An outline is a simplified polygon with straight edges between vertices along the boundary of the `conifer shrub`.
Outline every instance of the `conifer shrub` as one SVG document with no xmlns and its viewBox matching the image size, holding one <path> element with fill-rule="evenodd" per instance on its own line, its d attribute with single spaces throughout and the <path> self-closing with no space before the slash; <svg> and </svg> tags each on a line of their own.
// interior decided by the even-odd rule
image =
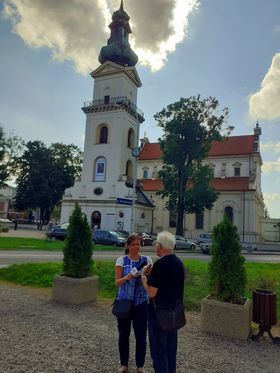
<svg viewBox="0 0 280 373">
<path fill-rule="evenodd" d="M 244 264 L 245 260 L 241 255 L 241 246 L 236 226 L 233 225 L 226 215 L 225 215 L 222 221 L 213 230 L 211 251 L 212 255 L 211 261 L 209 264 L 209 280 L 211 293 L 216 299 L 227 302 L 235 303 L 239 303 L 245 291 L 246 281 L 246 273 Z"/>
<path fill-rule="evenodd" d="M 68 227 L 66 242 L 63 252 L 64 253 L 63 266 L 64 275 L 71 277 L 78 278 L 82 278 L 86 277 L 90 275 L 92 271 L 92 252 L 93 254 L 92 243 L 91 230 L 88 223 L 87 218 L 82 212 L 80 206 L 76 204 L 73 212 L 69 220 L 70 223 Z"/>
</svg>

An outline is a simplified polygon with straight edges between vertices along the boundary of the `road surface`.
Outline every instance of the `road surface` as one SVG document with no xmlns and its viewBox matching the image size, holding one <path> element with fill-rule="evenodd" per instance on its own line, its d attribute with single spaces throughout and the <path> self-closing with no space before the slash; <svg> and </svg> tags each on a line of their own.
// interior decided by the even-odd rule
<svg viewBox="0 0 280 373">
<path fill-rule="evenodd" d="M 7 265 L 24 263 L 31 262 L 61 262 L 63 257 L 62 252 L 40 251 L 28 251 L 0 250 L 0 267 L 7 266 Z M 245 254 L 246 261 L 251 262 L 276 263 L 280 263 L 280 254 L 266 253 L 252 253 L 248 254 Z M 98 251 L 93 253 L 93 259 L 100 260 L 114 260 L 120 256 L 123 255 L 123 251 Z M 202 261 L 209 261 L 211 256 L 203 254 L 198 251 L 192 253 L 180 251 L 176 251 L 176 255 L 182 259 L 194 259 Z M 147 255 L 151 256 L 154 261 L 156 258 L 153 248 L 152 250 L 146 248 L 142 252 L 143 255 Z"/>
</svg>

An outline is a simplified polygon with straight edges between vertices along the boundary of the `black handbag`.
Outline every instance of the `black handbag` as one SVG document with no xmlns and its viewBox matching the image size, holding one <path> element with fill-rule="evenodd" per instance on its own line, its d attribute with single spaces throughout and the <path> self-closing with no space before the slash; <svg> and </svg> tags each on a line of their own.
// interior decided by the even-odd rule
<svg viewBox="0 0 280 373">
<path fill-rule="evenodd" d="M 122 319 L 126 319 L 130 317 L 132 308 L 133 302 L 132 300 L 117 298 L 116 298 L 113 303 L 112 312 L 115 317 Z"/>
<path fill-rule="evenodd" d="M 157 324 L 160 330 L 165 331 L 174 331 L 178 330 L 183 327 L 186 323 L 185 313 L 184 308 L 183 301 L 178 301 L 174 304 L 169 306 L 163 305 L 157 305 L 153 299 L 153 302 L 155 313 Z"/>
<path fill-rule="evenodd" d="M 133 306 L 133 303 L 135 295 L 137 283 L 137 279 L 135 279 L 135 283 L 134 290 L 133 300 L 123 299 L 116 297 L 112 305 L 112 314 L 118 318 L 121 319 L 126 319 L 130 318 Z M 140 264 L 141 259 L 140 257 L 139 264 Z"/>
</svg>

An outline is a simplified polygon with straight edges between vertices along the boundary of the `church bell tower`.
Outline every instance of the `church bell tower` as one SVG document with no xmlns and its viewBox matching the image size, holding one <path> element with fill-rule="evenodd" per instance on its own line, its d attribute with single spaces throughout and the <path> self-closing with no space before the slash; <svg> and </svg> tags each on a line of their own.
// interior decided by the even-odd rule
<svg viewBox="0 0 280 373">
<path fill-rule="evenodd" d="M 135 161 L 132 155 L 132 149 L 138 147 L 139 135 L 139 126 L 144 120 L 144 115 L 137 107 L 137 90 L 142 85 L 135 67 L 138 58 L 131 48 L 129 42 L 129 35 L 131 31 L 128 14 L 124 10 L 123 1 L 121 1 L 120 9 L 113 13 L 110 27 L 110 35 L 106 46 L 102 47 L 99 56 L 100 65 L 90 74 L 94 80 L 93 100 L 85 103 L 82 109 L 86 116 L 86 123 L 83 167 L 81 180 L 75 183 L 74 187 L 66 190 L 63 200 L 61 222 L 67 221 L 73 209 L 75 201 L 79 203 L 92 226 L 107 230 L 131 230 L 132 208 L 132 189 Z M 151 203 L 145 196 L 143 192 L 139 191 L 142 195 L 144 203 L 141 204 L 141 208 L 151 210 Z"/>
</svg>

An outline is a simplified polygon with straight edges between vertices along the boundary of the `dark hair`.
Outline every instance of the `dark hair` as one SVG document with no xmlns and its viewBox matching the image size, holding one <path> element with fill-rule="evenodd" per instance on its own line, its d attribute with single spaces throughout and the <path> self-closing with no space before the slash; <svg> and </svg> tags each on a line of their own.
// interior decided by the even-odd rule
<svg viewBox="0 0 280 373">
<path fill-rule="evenodd" d="M 133 233 L 127 237 L 125 248 L 125 254 L 126 256 L 129 252 L 128 246 L 130 245 L 132 241 L 137 240 L 139 240 L 138 234 L 134 233 Z"/>
</svg>

